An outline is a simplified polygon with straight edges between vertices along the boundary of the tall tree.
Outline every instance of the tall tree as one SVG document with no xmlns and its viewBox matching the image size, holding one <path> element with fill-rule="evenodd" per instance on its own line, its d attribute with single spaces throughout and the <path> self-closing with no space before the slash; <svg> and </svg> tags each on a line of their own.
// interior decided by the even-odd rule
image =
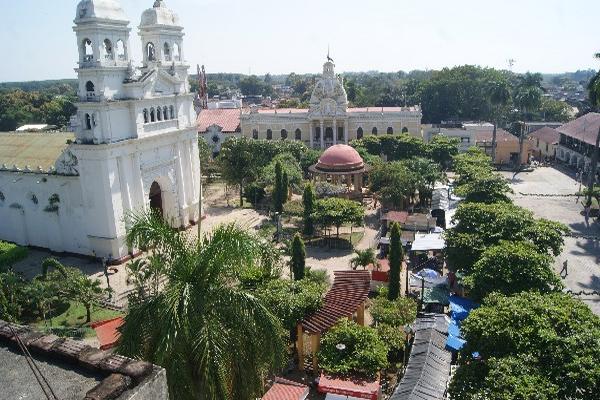
<svg viewBox="0 0 600 400">
<path fill-rule="evenodd" d="M 596 179 L 597 169 L 600 147 L 600 128 L 599 128 L 594 149 L 592 154 L 591 165 L 591 170 L 589 178 L 588 188 L 589 192 L 587 202 L 591 204 L 591 197 L 593 192 Z M 597 110 L 600 106 L 600 70 L 590 82 L 588 88 L 590 101 Z M 600 53 L 596 53 L 594 57 L 600 61 Z"/>
<path fill-rule="evenodd" d="M 510 92 L 509 87 L 505 80 L 500 81 L 492 81 L 489 90 L 489 98 L 492 108 L 493 123 L 492 150 L 492 163 L 495 164 L 496 155 L 497 133 L 498 120 L 502 114 L 502 110 L 508 103 L 510 99 Z"/>
<path fill-rule="evenodd" d="M 287 202 L 289 193 L 289 180 L 288 176 L 287 171 L 283 171 L 282 178 L 281 188 L 282 202 L 285 204 Z"/>
<path fill-rule="evenodd" d="M 290 262 L 292 267 L 293 275 L 294 280 L 302 280 L 305 275 L 306 254 L 305 247 L 304 243 L 299 233 L 296 233 L 292 241 L 291 256 Z"/>
<path fill-rule="evenodd" d="M 304 234 L 308 235 L 312 235 L 314 232 L 314 215 L 315 209 L 316 197 L 313 185 L 309 183 L 305 187 L 303 194 L 303 225 L 304 229 L 303 230 Z"/>
<path fill-rule="evenodd" d="M 394 300 L 398 298 L 400 291 L 400 278 L 402 263 L 404 257 L 401 239 L 401 230 L 398 223 L 393 223 L 391 228 L 390 239 L 390 245 L 389 262 L 390 266 L 389 277 L 389 283 L 388 300 Z"/>
<path fill-rule="evenodd" d="M 250 140 L 246 138 L 232 138 L 223 143 L 218 159 L 221 166 L 221 170 L 223 178 L 228 183 L 239 186 L 240 192 L 240 206 L 243 206 L 243 193 L 244 183 L 251 178 L 256 166 Z"/>
<path fill-rule="evenodd" d="M 171 398 L 190 400 L 200 399 L 205 400 L 253 399 L 262 395 L 263 377 L 279 369 L 282 365 L 284 349 L 280 333 L 282 328 L 278 320 L 265 308 L 261 302 L 242 288 L 236 278 L 240 271 L 260 263 L 263 256 L 261 242 L 249 233 L 232 225 L 217 227 L 210 236 L 206 236 L 196 242 L 190 242 L 185 235 L 172 229 L 162 221 L 150 215 L 137 215 L 127 235 L 128 243 L 137 249 L 143 244 L 155 249 L 148 261 L 156 265 L 162 284 L 162 290 L 142 297 L 132 295 L 121 331 L 121 339 L 118 350 L 121 354 L 147 360 L 166 368 Z"/>
<path fill-rule="evenodd" d="M 278 160 L 275 165 L 275 178 L 274 185 L 272 193 L 272 197 L 273 205 L 275 212 L 283 212 L 283 205 L 284 201 L 283 199 L 284 195 L 282 191 L 283 189 L 283 180 L 282 165 Z"/>
</svg>

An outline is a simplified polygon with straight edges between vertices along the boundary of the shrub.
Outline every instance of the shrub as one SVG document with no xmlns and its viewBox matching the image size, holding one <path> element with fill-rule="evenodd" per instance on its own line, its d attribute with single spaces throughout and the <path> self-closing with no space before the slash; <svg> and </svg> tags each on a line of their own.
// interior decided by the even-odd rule
<svg viewBox="0 0 600 400">
<path fill-rule="evenodd" d="M 254 207 L 263 200 L 266 195 L 265 188 L 260 184 L 256 183 L 252 183 L 247 185 L 244 189 L 244 196 Z"/>
<path fill-rule="evenodd" d="M 374 320 L 379 324 L 386 324 L 395 327 L 401 327 L 414 321 L 417 313 L 417 304 L 412 298 L 402 297 L 392 301 L 388 299 L 382 291 L 377 298 L 373 299 L 373 303 L 370 309 L 370 312 Z"/>
<path fill-rule="evenodd" d="M 373 377 L 382 369 L 387 367 L 387 357 L 388 349 L 377 333 L 375 329 L 359 325 L 346 319 L 342 319 L 324 335 L 321 341 L 321 349 L 319 353 L 320 366 L 328 373 L 337 374 L 360 374 L 369 377 Z M 341 344 L 345 345 L 342 350 L 337 347 Z"/>
<path fill-rule="evenodd" d="M 5 270 L 12 266 L 17 262 L 27 257 L 28 253 L 28 249 L 25 247 L 19 246 L 15 244 L 0 241 L 0 271 Z"/>
<path fill-rule="evenodd" d="M 301 200 L 293 200 L 284 204 L 283 210 L 286 215 L 299 217 L 303 216 L 304 211 L 304 207 Z"/>
<path fill-rule="evenodd" d="M 387 324 L 379 324 L 376 328 L 378 334 L 382 342 L 386 344 L 388 351 L 388 359 L 391 361 L 395 361 L 400 359 L 401 353 L 404 349 L 406 340 L 405 338 L 405 334 L 402 328 L 396 326 L 392 326 Z"/>
</svg>

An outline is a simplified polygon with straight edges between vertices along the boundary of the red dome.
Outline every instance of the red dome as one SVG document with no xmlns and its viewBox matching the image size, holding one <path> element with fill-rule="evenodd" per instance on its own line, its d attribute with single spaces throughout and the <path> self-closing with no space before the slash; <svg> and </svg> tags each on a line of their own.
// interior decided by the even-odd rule
<svg viewBox="0 0 600 400">
<path fill-rule="evenodd" d="M 350 146 L 343 144 L 338 144 L 328 148 L 321 156 L 316 166 L 316 169 L 324 171 L 351 171 L 363 168 L 364 164 L 363 160 L 357 151 Z"/>
</svg>

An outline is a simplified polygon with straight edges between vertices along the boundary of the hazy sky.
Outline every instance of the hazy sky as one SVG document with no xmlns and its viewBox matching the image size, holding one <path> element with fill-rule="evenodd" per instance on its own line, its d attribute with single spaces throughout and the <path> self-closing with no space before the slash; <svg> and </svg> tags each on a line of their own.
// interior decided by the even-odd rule
<svg viewBox="0 0 600 400">
<path fill-rule="evenodd" d="M 184 45 L 187 61 L 194 66 L 198 63 L 206 65 L 207 72 L 276 73 L 315 73 L 320 71 L 329 45 L 339 71 L 390 71 L 437 68 L 466 64 L 507 68 L 507 59 L 516 59 L 514 71 L 558 72 L 600 67 L 600 63 L 591 56 L 600 50 L 599 0 L 315 0 L 166 0 L 167 5 L 179 14 L 186 33 Z M 0 29 L 3 56 L 0 65 L 0 81 L 40 80 L 75 77 L 74 69 L 77 58 L 76 40 L 72 27 L 78 0 L 1 0 Z M 120 0 L 131 22 L 131 43 L 135 60 L 141 60 L 140 45 L 137 29 L 142 11 L 152 6 L 154 0 Z"/>
</svg>

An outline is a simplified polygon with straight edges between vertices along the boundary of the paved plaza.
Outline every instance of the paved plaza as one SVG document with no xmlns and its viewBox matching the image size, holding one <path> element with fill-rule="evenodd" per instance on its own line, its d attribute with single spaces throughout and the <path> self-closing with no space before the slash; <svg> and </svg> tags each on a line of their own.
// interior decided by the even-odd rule
<svg viewBox="0 0 600 400">
<path fill-rule="evenodd" d="M 566 260 L 567 264 L 567 275 L 563 274 L 565 285 L 574 292 L 587 291 L 600 291 L 600 241 L 592 237 L 600 237 L 600 225 L 590 218 L 588 227 L 585 220 L 581 200 L 574 196 L 563 196 L 576 193 L 579 189 L 579 185 L 574 178 L 574 174 L 569 171 L 547 167 L 540 167 L 531 172 L 518 174 L 512 181 L 512 173 L 502 172 L 512 182 L 511 186 L 515 192 L 512 196 L 516 204 L 533 211 L 536 216 L 565 223 L 575 235 L 584 235 L 589 238 L 579 238 L 571 237 L 565 238 L 565 246 L 563 252 L 555 259 L 555 270 L 560 274 Z M 579 296 L 596 314 L 600 315 L 600 296 Z"/>
</svg>

